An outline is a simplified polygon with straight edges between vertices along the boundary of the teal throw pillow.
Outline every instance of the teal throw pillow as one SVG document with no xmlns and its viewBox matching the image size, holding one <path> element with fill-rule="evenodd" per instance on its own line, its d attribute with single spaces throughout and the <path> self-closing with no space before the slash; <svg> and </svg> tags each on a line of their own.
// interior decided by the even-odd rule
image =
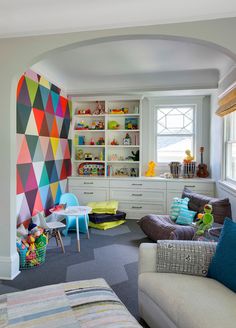
<svg viewBox="0 0 236 328">
<path fill-rule="evenodd" d="M 176 221 L 177 224 L 186 225 L 191 224 L 193 221 L 197 212 L 188 210 L 189 209 L 183 208 L 181 209 Z"/>
<path fill-rule="evenodd" d="M 236 232 L 236 223 L 227 217 L 225 220 L 216 249 L 215 255 L 213 257 L 209 267 L 208 273 L 208 277 L 213 278 L 223 284 L 230 289 L 236 292 Z"/>
<path fill-rule="evenodd" d="M 170 209 L 170 217 L 172 220 L 176 220 L 179 214 L 181 209 L 188 209 L 188 206 L 189 198 L 180 198 L 174 197 Z"/>
</svg>

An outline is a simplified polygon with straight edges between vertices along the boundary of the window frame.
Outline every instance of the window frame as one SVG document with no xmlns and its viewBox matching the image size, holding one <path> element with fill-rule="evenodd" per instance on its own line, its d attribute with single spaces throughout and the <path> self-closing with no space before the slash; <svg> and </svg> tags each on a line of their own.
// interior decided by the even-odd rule
<svg viewBox="0 0 236 328">
<path fill-rule="evenodd" d="M 168 162 L 160 162 L 158 161 L 158 157 L 157 144 L 158 136 L 167 137 L 171 136 L 172 137 L 177 136 L 175 137 L 182 136 L 190 136 L 193 138 L 192 141 L 193 148 L 192 151 L 193 156 L 196 158 L 196 105 L 194 104 L 174 104 L 164 105 L 158 104 L 160 105 L 156 105 L 154 109 L 155 113 L 154 115 L 155 119 L 154 125 L 155 124 L 156 125 L 155 130 L 155 161 L 160 164 L 162 165 L 166 165 L 170 163 Z M 193 133 L 189 134 L 161 134 L 157 132 L 157 117 L 158 109 L 165 108 L 184 108 L 191 107 L 193 110 Z M 173 161 L 178 161 L 174 159 L 173 159 Z"/>
<path fill-rule="evenodd" d="M 148 129 L 147 134 L 144 135 L 144 138 L 148 138 L 149 142 L 146 156 L 147 160 L 154 160 L 157 158 L 156 149 L 157 151 L 156 128 L 155 106 L 180 106 L 195 106 L 195 146 L 194 144 L 195 154 L 194 154 L 196 162 L 200 162 L 200 151 L 198 151 L 202 145 L 207 151 L 207 155 L 204 159 L 204 162 L 208 164 L 209 159 L 210 155 L 210 144 L 209 140 L 210 134 L 209 123 L 210 125 L 210 112 L 208 112 L 208 103 L 203 104 L 203 100 L 205 97 L 205 95 L 198 95 L 196 96 L 164 96 L 148 97 L 148 105 L 150 112 L 148 123 Z M 157 163 L 161 173 L 162 172 L 169 171 L 169 163 Z M 204 108 L 204 115 L 203 112 L 203 106 Z"/>
<path fill-rule="evenodd" d="M 234 120 L 230 120 L 230 116 L 231 114 L 225 116 L 224 119 L 224 136 L 223 155 L 223 180 L 227 183 L 236 187 L 236 179 L 233 179 L 229 177 L 227 177 L 227 164 L 228 166 L 227 157 L 228 157 L 227 150 L 227 146 L 230 144 L 235 143 L 236 145 L 236 139 L 232 139 L 228 138 L 228 134 L 227 133 L 230 128 L 230 123 L 233 122 L 235 126 L 235 130 L 236 128 L 236 112 L 233 112 L 235 116 L 235 118 Z M 232 164 L 232 161 L 231 162 Z"/>
</svg>

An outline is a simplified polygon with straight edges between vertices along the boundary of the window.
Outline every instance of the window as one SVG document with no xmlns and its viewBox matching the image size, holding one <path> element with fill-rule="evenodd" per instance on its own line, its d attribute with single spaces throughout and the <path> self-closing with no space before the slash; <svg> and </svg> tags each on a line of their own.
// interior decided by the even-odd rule
<svg viewBox="0 0 236 328">
<path fill-rule="evenodd" d="M 228 181 L 236 183 L 236 112 L 233 112 L 225 117 L 225 169 L 225 176 Z"/>
<path fill-rule="evenodd" d="M 159 163 L 168 163 L 172 161 L 178 161 L 182 162 L 185 155 L 185 150 L 190 149 L 193 155 L 195 152 L 195 105 L 188 106 L 190 105 L 176 105 L 174 106 L 155 106 L 156 114 L 156 161 Z"/>
</svg>

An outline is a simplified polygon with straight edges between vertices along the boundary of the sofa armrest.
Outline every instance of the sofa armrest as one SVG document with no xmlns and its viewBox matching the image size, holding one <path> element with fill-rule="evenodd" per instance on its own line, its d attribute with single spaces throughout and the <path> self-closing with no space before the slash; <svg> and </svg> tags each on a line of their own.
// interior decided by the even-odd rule
<svg viewBox="0 0 236 328">
<path fill-rule="evenodd" d="M 156 272 L 157 270 L 157 244 L 155 243 L 142 243 L 139 248 L 139 274 L 146 272 Z"/>
</svg>

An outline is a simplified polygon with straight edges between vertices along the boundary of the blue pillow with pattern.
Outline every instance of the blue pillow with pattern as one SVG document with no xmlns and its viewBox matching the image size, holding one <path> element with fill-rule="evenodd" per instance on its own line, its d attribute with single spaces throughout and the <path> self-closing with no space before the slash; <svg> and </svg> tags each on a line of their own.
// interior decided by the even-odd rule
<svg viewBox="0 0 236 328">
<path fill-rule="evenodd" d="M 181 208 L 181 209 L 177 218 L 176 222 L 177 224 L 186 225 L 190 225 L 193 221 L 197 212 L 193 211 L 191 211 L 185 208 Z"/>
<path fill-rule="evenodd" d="M 227 217 L 224 222 L 224 223 L 216 249 L 215 255 L 213 257 L 209 267 L 208 273 L 208 277 L 212 278 L 220 282 L 233 291 L 236 292 L 236 232 L 236 223 Z"/>
<path fill-rule="evenodd" d="M 180 198 L 174 197 L 170 209 L 170 217 L 172 220 L 176 220 L 179 214 L 181 209 L 188 209 L 188 206 L 189 198 Z"/>
</svg>

